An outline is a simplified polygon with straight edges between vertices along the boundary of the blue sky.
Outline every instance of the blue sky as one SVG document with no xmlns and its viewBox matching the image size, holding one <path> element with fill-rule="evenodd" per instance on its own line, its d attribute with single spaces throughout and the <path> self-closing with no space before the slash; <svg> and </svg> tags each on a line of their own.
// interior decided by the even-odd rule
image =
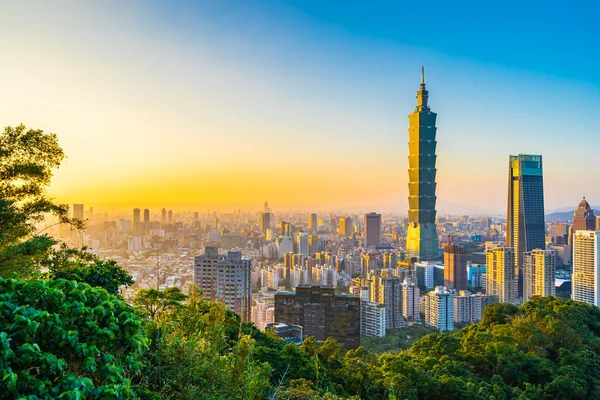
<svg viewBox="0 0 600 400">
<path fill-rule="evenodd" d="M 438 113 L 438 207 L 442 213 L 505 209 L 508 154 L 533 153 L 544 155 L 546 209 L 578 204 L 583 193 L 594 204 L 600 204 L 597 111 L 600 98 L 600 33 L 595 26 L 599 8 L 595 2 L 487 1 L 321 1 L 33 2 L 9 2 L 0 18 L 0 49 L 14 61 L 0 66 L 0 82 L 5 92 L 0 104 L 0 124 L 11 125 L 21 122 L 58 133 L 70 160 L 57 174 L 52 190 L 60 201 L 127 205 L 148 203 L 190 205 L 259 207 L 265 197 L 276 207 L 405 210 L 407 190 L 407 115 L 414 109 L 421 65 L 425 66 L 431 108 Z M 230 186 L 249 194 L 242 204 Z"/>
</svg>

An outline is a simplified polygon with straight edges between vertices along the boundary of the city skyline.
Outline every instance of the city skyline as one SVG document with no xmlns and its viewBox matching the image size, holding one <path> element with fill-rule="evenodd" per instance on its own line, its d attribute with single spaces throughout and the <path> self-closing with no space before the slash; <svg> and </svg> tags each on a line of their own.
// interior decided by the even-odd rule
<svg viewBox="0 0 600 400">
<path fill-rule="evenodd" d="M 442 116 L 438 122 L 438 212 L 445 213 L 502 214 L 506 204 L 502 190 L 506 155 L 522 153 L 543 154 L 545 162 L 545 200 L 549 210 L 574 204 L 584 193 L 589 200 L 600 199 L 600 189 L 588 184 L 599 177 L 600 165 L 589 142 L 595 132 L 594 105 L 600 97 L 597 56 L 584 51 L 594 37 L 583 22 L 561 37 L 534 42 L 548 32 L 536 32 L 525 15 L 515 18 L 514 55 L 501 40 L 501 21 L 510 17 L 502 13 L 486 33 L 469 44 L 464 40 L 470 28 L 454 29 L 442 38 L 445 11 L 467 19 L 469 10 L 430 7 L 430 18 L 441 25 L 417 38 L 408 34 L 420 9 L 415 4 L 401 10 L 388 2 L 381 10 L 370 9 L 361 21 L 357 4 L 348 2 L 346 12 L 336 16 L 335 7 L 309 2 L 256 3 L 254 8 L 229 2 L 210 4 L 178 3 L 167 10 L 159 3 L 132 4 L 83 2 L 61 6 L 10 3 L 3 14 L 4 50 L 28 49 L 17 64 L 3 64 L 0 80 L 6 92 L 0 103 L 0 122 L 5 126 L 21 123 L 57 134 L 69 158 L 54 177 L 50 192 L 61 203 L 81 203 L 126 209 L 137 207 L 188 209 L 199 206 L 220 211 L 258 206 L 266 197 L 280 208 L 368 211 L 405 213 L 407 208 L 406 147 L 406 111 L 415 107 L 413 92 L 421 64 L 426 66 L 428 86 L 435 91 L 435 110 Z M 574 10 L 543 9 L 548 20 L 565 22 Z M 554 47 L 563 46 L 573 63 L 551 59 Z M 489 38 L 489 48 L 475 51 L 475 44 Z M 452 38 L 463 44 L 463 48 L 451 47 Z M 57 23 L 50 26 L 41 22 L 50 17 Z M 565 158 L 565 149 L 580 156 Z M 469 25 L 472 30 L 481 25 L 481 20 Z"/>
</svg>

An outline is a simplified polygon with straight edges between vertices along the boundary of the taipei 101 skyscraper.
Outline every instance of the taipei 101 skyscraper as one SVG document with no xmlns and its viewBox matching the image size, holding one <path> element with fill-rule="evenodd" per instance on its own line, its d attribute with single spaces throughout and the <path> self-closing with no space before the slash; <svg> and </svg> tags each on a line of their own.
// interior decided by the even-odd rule
<svg viewBox="0 0 600 400">
<path fill-rule="evenodd" d="M 436 113 L 432 112 L 428 105 L 428 94 L 424 80 L 424 69 L 422 69 L 420 89 L 417 93 L 417 107 L 409 116 L 409 184 L 409 209 L 408 213 L 409 223 L 406 240 L 406 258 L 414 257 L 418 261 L 437 259 L 439 256 L 438 239 L 435 221 L 436 217 L 436 132 Z"/>
</svg>

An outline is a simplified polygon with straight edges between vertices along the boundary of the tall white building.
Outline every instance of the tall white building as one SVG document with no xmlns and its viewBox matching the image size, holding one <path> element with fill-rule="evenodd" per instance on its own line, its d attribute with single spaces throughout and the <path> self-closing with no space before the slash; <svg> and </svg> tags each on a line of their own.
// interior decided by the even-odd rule
<svg viewBox="0 0 600 400">
<path fill-rule="evenodd" d="M 523 253 L 523 302 L 527 301 L 533 296 L 555 296 L 556 251 L 550 250 L 546 250 L 536 249 L 529 252 Z"/>
<path fill-rule="evenodd" d="M 204 255 L 195 257 L 194 280 L 195 285 L 204 292 L 205 297 L 215 301 L 219 301 L 238 314 L 244 322 L 249 321 L 251 317 L 252 297 L 252 275 L 251 260 L 242 257 L 241 252 L 237 251 L 229 251 L 226 256 L 219 256 L 217 247 L 206 247 Z"/>
<path fill-rule="evenodd" d="M 599 261 L 600 253 L 600 241 L 599 239 L 600 231 L 577 230 L 574 235 L 573 246 L 573 262 L 572 285 L 572 300 L 584 302 L 593 305 L 600 306 L 600 265 Z"/>
<path fill-rule="evenodd" d="M 360 327 L 361 337 L 384 337 L 386 333 L 386 328 L 387 324 L 386 319 L 386 307 L 378 302 L 373 302 L 369 301 L 369 288 L 367 286 L 362 289 L 361 300 Z"/>
<path fill-rule="evenodd" d="M 472 323 L 479 322 L 482 318 L 483 312 L 486 306 L 494 302 L 498 302 L 496 296 L 484 294 L 473 294 L 467 291 L 459 291 L 458 294 L 453 296 L 454 308 L 454 323 Z"/>
<path fill-rule="evenodd" d="M 486 251 L 486 293 L 497 296 L 499 302 L 507 302 L 514 303 L 516 295 L 515 262 L 514 249 L 510 247 L 496 247 Z"/>
<path fill-rule="evenodd" d="M 403 317 L 409 320 L 420 320 L 419 304 L 420 298 L 420 290 L 417 284 L 412 282 L 410 278 L 406 278 L 402 284 L 403 294 L 403 299 L 402 303 L 403 311 L 402 310 Z"/>
<path fill-rule="evenodd" d="M 283 258 L 286 253 L 288 253 L 293 252 L 293 248 L 292 239 L 290 236 L 280 236 L 277 240 L 278 258 Z"/>
<path fill-rule="evenodd" d="M 309 238 L 307 234 L 302 232 L 300 234 L 299 232 L 297 239 L 298 249 L 298 253 L 304 256 L 308 256 L 309 254 Z"/>
<path fill-rule="evenodd" d="M 444 287 L 438 286 L 432 291 L 427 293 L 425 297 L 424 311 L 426 324 L 430 326 L 435 327 L 441 332 L 446 331 L 452 331 L 454 328 L 454 311 L 453 292 Z"/>
</svg>

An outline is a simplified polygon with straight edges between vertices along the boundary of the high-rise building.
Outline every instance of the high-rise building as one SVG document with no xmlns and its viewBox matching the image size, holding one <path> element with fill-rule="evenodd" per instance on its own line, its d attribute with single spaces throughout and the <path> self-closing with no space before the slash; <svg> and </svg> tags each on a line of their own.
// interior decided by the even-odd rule
<svg viewBox="0 0 600 400">
<path fill-rule="evenodd" d="M 380 246 L 381 228 L 381 215 L 373 212 L 364 215 L 364 243 L 364 247 L 375 246 Z"/>
<path fill-rule="evenodd" d="M 555 296 L 556 251 L 552 250 L 546 250 L 536 249 L 523 254 L 523 302 L 527 301 L 533 296 Z"/>
<path fill-rule="evenodd" d="M 75 218 L 83 221 L 84 219 L 84 205 L 82 204 L 73 204 L 73 218 Z"/>
<path fill-rule="evenodd" d="M 277 246 L 278 258 L 282 258 L 287 253 L 289 253 L 293 251 L 293 245 L 291 237 L 287 236 L 280 236 L 277 240 Z"/>
<path fill-rule="evenodd" d="M 315 286 L 298 286 L 295 292 L 276 292 L 275 297 L 275 321 L 302 326 L 305 336 L 312 336 L 319 341 L 323 341 L 330 337 L 342 344 L 348 349 L 354 349 L 360 346 L 360 297 L 355 295 L 345 295 L 335 294 L 335 288 Z"/>
<path fill-rule="evenodd" d="M 167 220 L 168 224 L 173 224 L 174 222 L 173 211 L 171 210 L 169 210 L 167 214 Z"/>
<path fill-rule="evenodd" d="M 458 295 L 454 295 L 453 302 L 454 300 L 454 323 L 474 323 L 479 322 L 482 318 L 483 312 L 486 306 L 497 301 L 496 296 L 487 294 L 473 294 L 467 291 L 459 291 Z"/>
<path fill-rule="evenodd" d="M 444 286 L 457 290 L 466 290 L 467 288 L 468 273 L 467 268 L 467 260 L 465 247 L 457 244 L 452 244 L 449 239 L 447 244 L 444 247 Z"/>
<path fill-rule="evenodd" d="M 133 211 L 133 231 L 134 235 L 138 236 L 142 234 L 141 230 L 141 218 L 140 209 L 136 207 Z"/>
<path fill-rule="evenodd" d="M 420 320 L 419 306 L 420 294 L 420 289 L 416 283 L 411 282 L 410 278 L 406 278 L 402 284 L 403 294 L 402 307 L 403 305 L 403 317 L 409 320 Z"/>
<path fill-rule="evenodd" d="M 310 215 L 309 213 L 308 224 L 308 229 L 310 233 L 316 233 L 318 228 L 318 223 L 317 214 L 315 213 L 311 213 Z"/>
<path fill-rule="evenodd" d="M 595 230 L 598 230 L 596 231 L 600 230 L 600 216 L 596 216 L 596 226 Z"/>
<path fill-rule="evenodd" d="M 361 302 L 361 317 L 360 321 L 361 337 L 384 337 L 386 333 L 386 310 L 385 306 L 379 303 L 369 301 L 368 287 L 364 287 Z"/>
<path fill-rule="evenodd" d="M 403 297 L 403 292 L 402 281 L 400 277 L 392 276 L 385 271 L 379 271 L 376 273 L 369 273 L 367 276 L 369 292 L 369 297 L 367 300 L 381 304 L 385 307 L 386 317 L 386 326 L 390 328 L 404 328 L 406 325 L 403 315 L 403 309 L 402 305 Z"/>
<path fill-rule="evenodd" d="M 262 233 L 265 234 L 267 229 L 270 229 L 271 225 L 271 214 L 267 212 L 264 212 L 260 214 L 260 228 Z"/>
<path fill-rule="evenodd" d="M 588 202 L 586 200 L 584 196 L 583 199 L 579 204 L 577 209 L 574 213 L 573 226 L 573 234 L 580 230 L 596 230 L 596 217 Z"/>
<path fill-rule="evenodd" d="M 300 232 L 297 237 L 298 251 L 299 254 L 304 256 L 308 256 L 309 254 L 309 235 L 303 232 Z"/>
<path fill-rule="evenodd" d="M 349 237 L 353 234 L 353 225 L 352 218 L 348 216 L 344 217 L 339 218 L 339 232 L 341 235 Z"/>
<path fill-rule="evenodd" d="M 577 231 L 574 235 L 573 247 L 572 288 L 572 300 L 584 302 L 593 305 L 600 306 L 600 231 Z"/>
<path fill-rule="evenodd" d="M 443 287 L 437 286 L 434 290 L 427 293 L 424 306 L 425 323 L 430 326 L 437 328 L 439 332 L 448 331 L 452 331 L 454 328 L 454 305 L 453 298 L 454 296 L 451 290 Z"/>
<path fill-rule="evenodd" d="M 145 235 L 149 233 L 150 227 L 150 213 L 149 209 L 144 209 L 143 215 L 143 219 L 142 230 Z"/>
<path fill-rule="evenodd" d="M 514 262 L 514 249 L 510 247 L 497 247 L 486 251 L 486 293 L 497 296 L 499 302 L 515 302 L 516 284 Z"/>
<path fill-rule="evenodd" d="M 229 251 L 226 256 L 219 256 L 217 247 L 206 247 L 204 255 L 195 257 L 194 280 L 195 285 L 204 292 L 204 296 L 213 301 L 219 301 L 239 315 L 245 323 L 251 319 L 252 296 L 252 273 L 251 260 L 242 257 L 241 251 Z"/>
<path fill-rule="evenodd" d="M 508 202 L 507 213 L 506 246 L 514 249 L 514 264 L 517 281 L 517 297 L 522 297 L 523 291 L 522 261 L 523 253 L 538 249 L 545 249 L 545 226 L 542 155 L 528 155 L 520 154 L 515 156 L 511 154 L 509 161 Z"/>
<path fill-rule="evenodd" d="M 417 108 L 408 116 L 409 120 L 409 168 L 408 172 L 409 178 L 409 208 L 408 213 L 409 221 L 406 242 L 406 257 L 414 258 L 418 261 L 435 259 L 439 257 L 438 238 L 435 221 L 436 217 L 436 118 L 437 114 L 431 111 L 428 105 L 428 94 L 424 80 L 424 73 L 422 69 L 420 89 L 417 93 Z"/>
<path fill-rule="evenodd" d="M 167 224 L 167 211 L 164 207 L 161 211 L 161 223 L 163 226 Z"/>
</svg>

